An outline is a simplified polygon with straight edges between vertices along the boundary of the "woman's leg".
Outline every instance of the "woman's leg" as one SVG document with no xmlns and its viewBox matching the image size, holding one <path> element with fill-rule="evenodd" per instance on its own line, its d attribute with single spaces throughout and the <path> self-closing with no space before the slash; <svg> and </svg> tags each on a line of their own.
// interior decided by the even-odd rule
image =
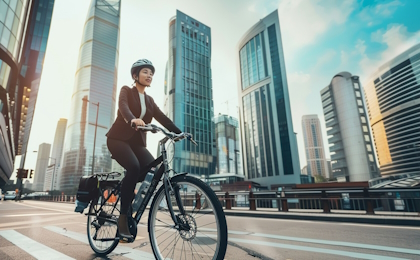
<svg viewBox="0 0 420 260">
<path fill-rule="evenodd" d="M 138 159 L 128 142 L 107 138 L 107 146 L 113 157 L 120 165 L 126 169 L 126 174 L 123 180 L 121 188 L 121 214 L 127 214 L 132 198 L 137 180 L 140 169 L 140 164 Z"/>
</svg>

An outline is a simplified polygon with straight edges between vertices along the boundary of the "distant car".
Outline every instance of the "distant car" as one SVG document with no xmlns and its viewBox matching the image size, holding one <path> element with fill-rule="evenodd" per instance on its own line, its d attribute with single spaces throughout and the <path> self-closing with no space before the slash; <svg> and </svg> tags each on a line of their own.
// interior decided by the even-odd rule
<svg viewBox="0 0 420 260">
<path fill-rule="evenodd" d="M 16 194 L 15 191 L 7 191 L 4 195 L 4 200 L 13 200 L 16 198 Z"/>
</svg>

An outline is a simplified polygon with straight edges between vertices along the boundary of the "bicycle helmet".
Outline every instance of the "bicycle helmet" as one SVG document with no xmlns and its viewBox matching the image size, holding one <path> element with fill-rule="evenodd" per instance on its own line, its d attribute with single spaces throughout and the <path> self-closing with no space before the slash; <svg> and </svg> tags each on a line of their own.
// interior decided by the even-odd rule
<svg viewBox="0 0 420 260">
<path fill-rule="evenodd" d="M 146 59 L 140 59 L 134 63 L 131 68 L 131 75 L 133 77 L 132 75 L 135 74 L 137 75 L 139 71 L 143 68 L 150 68 L 154 74 L 155 70 L 155 69 L 151 61 L 150 61 Z"/>
</svg>

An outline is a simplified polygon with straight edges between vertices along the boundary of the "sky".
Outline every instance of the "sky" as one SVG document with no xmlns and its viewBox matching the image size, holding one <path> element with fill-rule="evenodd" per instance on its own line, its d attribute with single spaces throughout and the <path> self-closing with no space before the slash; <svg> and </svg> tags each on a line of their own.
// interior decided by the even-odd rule
<svg viewBox="0 0 420 260">
<path fill-rule="evenodd" d="M 420 9 L 420 1 L 416 0 L 261 0 L 217 0 L 209 1 L 175 0 L 145 1 L 133 0 L 122 0 L 121 9 L 118 76 L 118 94 L 121 86 L 133 84 L 129 73 L 131 66 L 139 58 L 147 58 L 155 64 L 156 71 L 151 87 L 146 91 L 163 110 L 164 97 L 163 88 L 166 62 L 168 57 L 168 22 L 178 9 L 211 28 L 212 46 L 212 57 L 211 62 L 213 86 L 214 114 L 228 114 L 238 119 L 238 87 L 236 61 L 238 57 L 238 42 L 248 29 L 270 13 L 278 9 L 294 130 L 297 134 L 300 164 L 301 169 L 306 165 L 301 120 L 303 115 L 317 114 L 321 122 L 326 157 L 330 158 L 320 95 L 320 90 L 329 85 L 334 75 L 343 71 L 359 76 L 362 85 L 369 81 L 371 76 L 381 65 L 420 41 L 420 19 L 417 14 Z M 53 12 L 52 21 L 39 91 L 25 165 L 25 169 L 35 169 L 37 153 L 32 152 L 37 150 L 41 143 L 52 143 L 59 118 L 68 118 L 82 34 L 90 0 L 56 0 Z M 148 148 L 152 154 L 156 153 L 157 143 L 161 136 L 148 133 Z M 18 156 L 14 168 L 18 168 L 20 160 Z"/>
</svg>

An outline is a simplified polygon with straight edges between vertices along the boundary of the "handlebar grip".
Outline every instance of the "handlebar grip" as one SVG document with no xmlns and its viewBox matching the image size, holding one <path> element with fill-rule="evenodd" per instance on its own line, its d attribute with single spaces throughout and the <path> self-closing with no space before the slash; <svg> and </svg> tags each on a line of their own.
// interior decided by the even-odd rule
<svg viewBox="0 0 420 260">
<path fill-rule="evenodd" d="M 131 122 L 131 127 L 134 128 L 136 127 L 136 124 L 133 122 Z"/>
</svg>

